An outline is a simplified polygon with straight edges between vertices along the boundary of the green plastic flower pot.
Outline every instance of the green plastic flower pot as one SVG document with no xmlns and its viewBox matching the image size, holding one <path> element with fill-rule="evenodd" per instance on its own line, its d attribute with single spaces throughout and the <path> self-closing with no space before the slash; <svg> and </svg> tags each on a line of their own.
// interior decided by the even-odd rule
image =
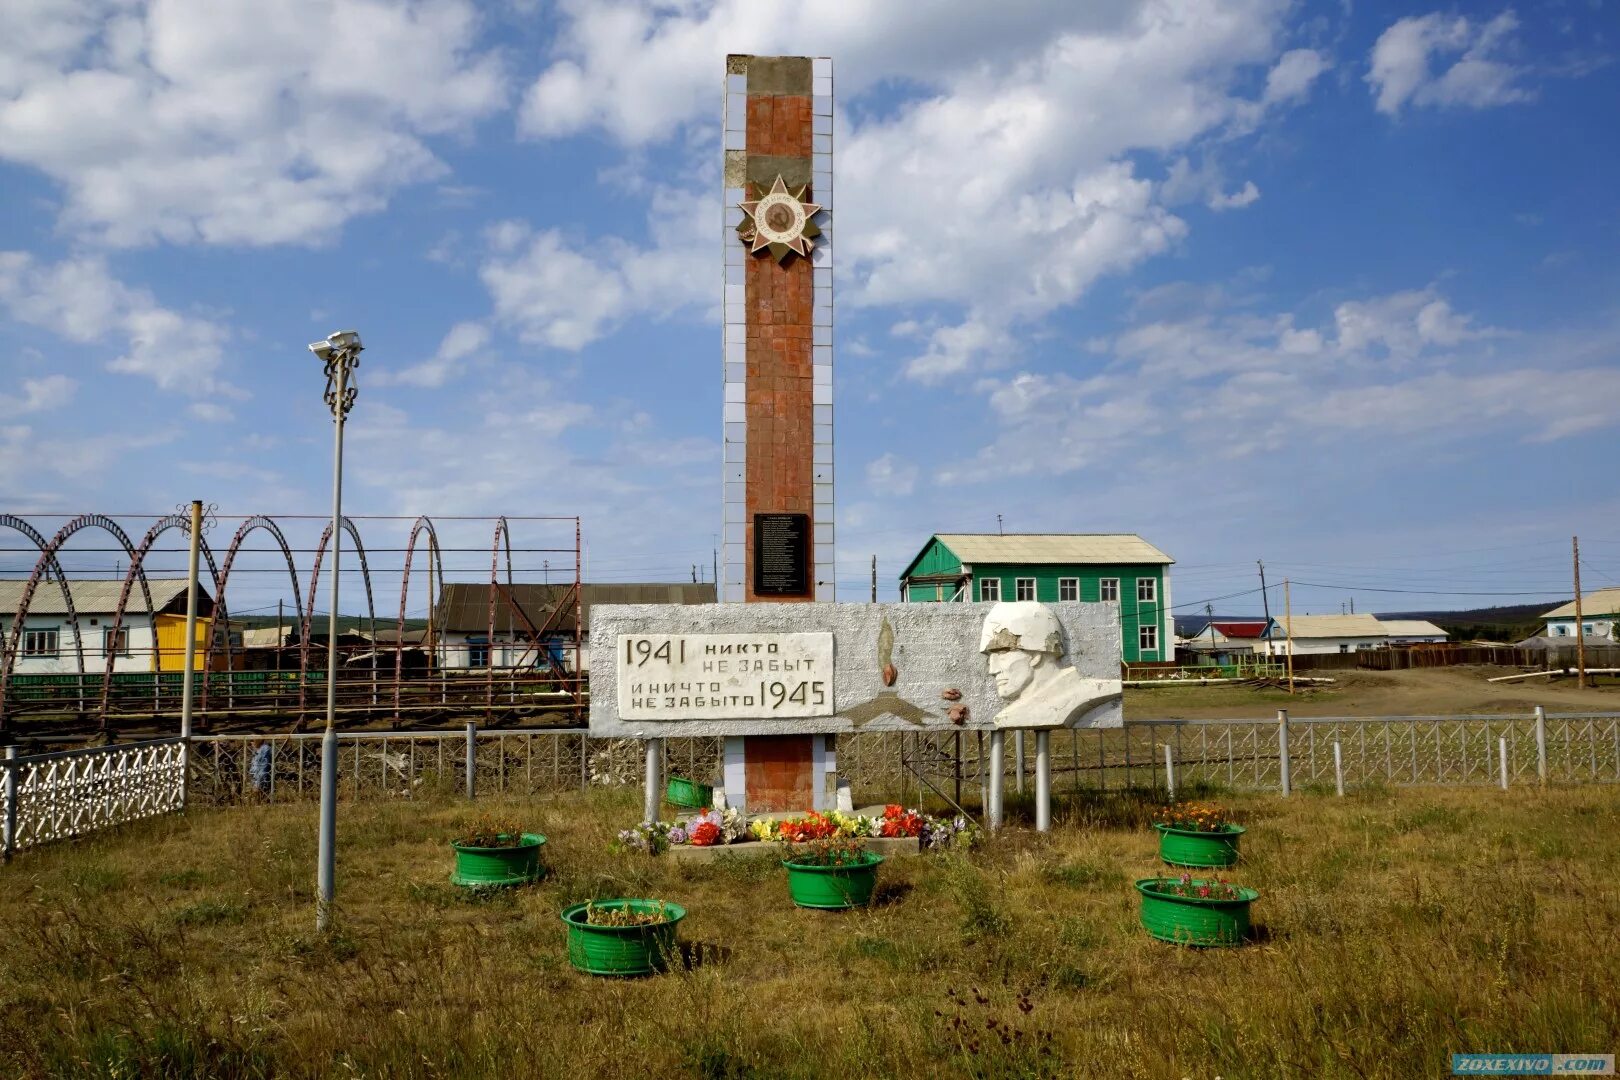
<svg viewBox="0 0 1620 1080">
<path fill-rule="evenodd" d="M 690 780 L 671 776 L 666 784 L 666 800 L 679 807 L 708 809 L 711 805 L 713 798 L 713 789 L 711 785 L 700 784 Z"/>
<path fill-rule="evenodd" d="M 450 879 L 454 885 L 472 888 L 501 887 L 528 883 L 538 880 L 543 874 L 539 850 L 547 841 L 543 834 L 524 833 L 516 846 L 484 847 L 452 842 L 455 853 L 455 868 Z"/>
<path fill-rule="evenodd" d="M 1256 890 L 1240 887 L 1238 899 L 1216 899 L 1180 896 L 1158 890 L 1174 882 L 1166 879 L 1150 878 L 1137 880 L 1134 884 L 1141 896 L 1140 922 L 1152 937 L 1172 943 L 1199 946 L 1233 946 L 1242 944 L 1248 937 L 1250 925 L 1250 904 L 1260 896 Z M 1207 882 L 1194 880 L 1189 883 L 1196 889 Z"/>
<path fill-rule="evenodd" d="M 587 907 L 625 909 L 643 913 L 659 910 L 659 900 L 630 898 L 595 901 L 590 905 L 582 903 L 564 909 L 560 917 L 567 927 L 569 960 L 576 969 L 590 974 L 609 976 L 635 976 L 651 974 L 665 969 L 676 948 L 677 925 L 687 912 L 681 905 L 663 903 L 666 922 L 640 926 L 600 926 L 587 923 Z"/>
<path fill-rule="evenodd" d="M 790 897 L 795 905 L 813 909 L 834 910 L 865 906 L 869 903 L 874 890 L 878 865 L 884 861 L 883 857 L 871 852 L 864 852 L 862 862 L 840 866 L 813 865 L 784 860 L 783 865 L 787 868 Z"/>
<path fill-rule="evenodd" d="M 1163 824 L 1154 824 L 1159 834 L 1159 856 L 1165 863 L 1176 866 L 1199 868 L 1225 868 L 1235 865 L 1239 857 L 1239 840 L 1246 830 L 1242 825 L 1229 824 L 1216 833 L 1177 828 Z"/>
</svg>

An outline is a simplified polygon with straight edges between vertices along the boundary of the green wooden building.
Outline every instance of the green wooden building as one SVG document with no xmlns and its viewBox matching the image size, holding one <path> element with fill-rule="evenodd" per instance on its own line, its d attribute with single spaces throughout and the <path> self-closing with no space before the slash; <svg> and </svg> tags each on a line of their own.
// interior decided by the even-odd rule
<svg viewBox="0 0 1620 1080">
<path fill-rule="evenodd" d="M 935 534 L 900 575 L 900 598 L 907 602 L 1029 600 L 1052 602 L 1067 600 L 1118 602 L 1122 631 L 1121 654 L 1125 664 L 1174 660 L 1174 626 L 1171 612 L 1169 567 L 1175 561 L 1136 534 Z"/>
</svg>

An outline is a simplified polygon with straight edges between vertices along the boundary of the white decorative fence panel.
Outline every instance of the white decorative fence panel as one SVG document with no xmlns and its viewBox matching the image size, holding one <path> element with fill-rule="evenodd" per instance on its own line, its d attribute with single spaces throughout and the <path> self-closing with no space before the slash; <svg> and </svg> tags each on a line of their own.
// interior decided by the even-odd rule
<svg viewBox="0 0 1620 1080">
<path fill-rule="evenodd" d="M 90 748 L 23 757 L 9 757 L 0 763 L 0 781 L 4 797 L 4 853 L 8 857 L 13 851 L 45 842 L 78 836 L 119 824 L 180 810 L 184 804 L 185 748 L 179 738 Z"/>
</svg>

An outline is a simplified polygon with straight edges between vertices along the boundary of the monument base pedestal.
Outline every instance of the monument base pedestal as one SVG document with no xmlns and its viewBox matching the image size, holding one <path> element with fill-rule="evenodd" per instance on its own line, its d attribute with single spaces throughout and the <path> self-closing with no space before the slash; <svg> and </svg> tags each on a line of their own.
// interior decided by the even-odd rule
<svg viewBox="0 0 1620 1080">
<path fill-rule="evenodd" d="M 771 735 L 730 737 L 725 739 L 723 772 L 727 804 L 745 814 L 794 813 L 835 809 L 837 797 L 835 735 Z"/>
</svg>

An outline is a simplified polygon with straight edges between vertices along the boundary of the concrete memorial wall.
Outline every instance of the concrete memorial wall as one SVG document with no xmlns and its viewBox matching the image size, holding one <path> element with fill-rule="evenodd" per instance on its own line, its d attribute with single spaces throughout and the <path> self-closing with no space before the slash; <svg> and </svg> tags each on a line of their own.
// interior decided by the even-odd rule
<svg viewBox="0 0 1620 1080">
<path fill-rule="evenodd" d="M 848 733 L 858 731 L 981 731 L 1121 726 L 1117 607 L 1111 603 L 896 604 L 604 605 L 593 608 L 590 665 L 598 676 L 591 700 L 590 725 L 592 736 L 641 738 Z"/>
</svg>

